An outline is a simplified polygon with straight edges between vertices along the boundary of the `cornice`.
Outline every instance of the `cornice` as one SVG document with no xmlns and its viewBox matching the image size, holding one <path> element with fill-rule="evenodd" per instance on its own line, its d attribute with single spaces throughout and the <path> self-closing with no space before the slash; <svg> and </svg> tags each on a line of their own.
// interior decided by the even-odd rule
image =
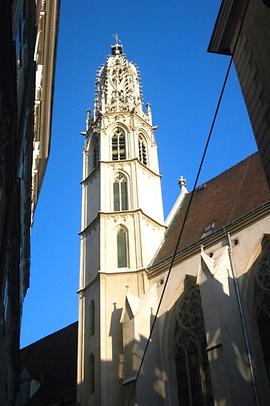
<svg viewBox="0 0 270 406">
<path fill-rule="evenodd" d="M 45 171 L 50 150 L 51 129 L 52 119 L 53 100 L 57 42 L 59 18 L 59 10 L 60 4 L 59 0 L 52 1 L 54 2 L 45 1 L 41 2 L 41 8 L 37 17 L 38 28 L 38 34 L 36 40 L 36 47 L 35 56 L 37 65 L 36 82 L 35 113 L 35 134 L 34 141 L 35 149 L 33 159 L 33 171 L 32 194 L 32 216 L 36 206 Z"/>
<path fill-rule="evenodd" d="M 84 184 L 89 182 L 96 174 L 100 168 L 100 161 L 99 161 L 96 167 L 92 169 L 92 171 L 88 174 L 86 178 L 83 179 L 80 183 L 81 185 L 85 185 Z"/>
<path fill-rule="evenodd" d="M 139 268 L 139 269 L 123 271 L 113 271 L 108 272 L 102 271 L 99 270 L 96 275 L 92 280 L 82 287 L 80 287 L 77 291 L 78 295 L 79 294 L 83 293 L 90 287 L 98 280 L 100 276 L 113 277 L 117 275 L 133 275 L 135 274 L 146 273 L 146 272 L 145 268 Z"/>
<path fill-rule="evenodd" d="M 120 165 L 124 163 L 129 163 L 136 162 L 144 169 L 148 172 L 160 178 L 162 177 L 160 174 L 154 171 L 147 166 L 141 163 L 139 159 L 136 157 L 134 157 L 134 158 L 122 160 L 116 160 L 118 161 L 113 160 L 107 161 L 100 160 L 99 162 L 102 164 L 112 164 L 116 166 L 116 165 Z"/>
<path fill-rule="evenodd" d="M 227 55 L 231 55 L 231 51 L 235 39 L 238 23 L 241 19 L 243 15 L 247 2 L 247 0 L 223 0 L 218 14 L 208 48 L 208 52 L 225 54 Z"/>
<path fill-rule="evenodd" d="M 121 111 L 115 111 L 113 112 L 107 112 L 101 113 L 100 111 L 99 115 L 93 123 L 92 125 L 95 126 L 95 123 L 102 118 L 107 116 L 112 117 L 116 116 L 117 115 L 124 117 L 131 116 L 131 117 L 134 116 L 148 126 L 148 128 L 153 131 L 158 127 L 152 125 L 143 117 L 137 113 L 132 111 L 125 111 L 127 112 Z M 143 115 L 144 113 L 147 118 L 147 116 L 144 112 Z"/>
<path fill-rule="evenodd" d="M 137 209 L 124 211 L 113 211 L 107 212 L 99 211 L 97 215 L 84 229 L 79 232 L 79 235 L 83 237 L 91 228 L 102 216 L 106 217 L 111 216 L 121 216 L 123 217 L 131 214 L 132 215 L 139 213 L 140 213 L 149 221 L 156 226 L 160 228 L 166 229 L 167 227 L 163 224 L 160 223 L 149 216 L 141 209 Z"/>
<path fill-rule="evenodd" d="M 159 177 L 161 180 L 162 176 L 158 173 L 157 173 L 148 167 L 142 164 L 136 156 L 135 158 L 122 160 L 116 160 L 118 161 L 112 160 L 108 161 L 100 160 L 97 166 L 90 172 L 88 176 L 81 181 L 81 185 L 83 185 L 89 181 L 94 175 L 97 171 L 97 169 L 100 169 L 100 165 L 103 164 L 107 164 L 117 166 L 115 165 L 120 165 L 125 163 L 129 163 L 136 162 L 144 169 L 152 175 Z"/>
</svg>

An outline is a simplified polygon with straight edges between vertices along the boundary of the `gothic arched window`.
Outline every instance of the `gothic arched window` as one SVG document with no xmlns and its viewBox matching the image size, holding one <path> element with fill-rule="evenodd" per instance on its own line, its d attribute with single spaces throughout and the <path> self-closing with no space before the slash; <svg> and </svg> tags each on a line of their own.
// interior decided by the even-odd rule
<svg viewBox="0 0 270 406">
<path fill-rule="evenodd" d="M 89 359 L 89 394 L 90 395 L 94 394 L 95 390 L 95 358 L 93 354 L 90 354 Z"/>
<path fill-rule="evenodd" d="M 89 328 L 90 336 L 94 335 L 95 333 L 95 304 L 94 300 L 92 300 L 90 301 L 89 310 L 89 324 L 90 324 Z"/>
<path fill-rule="evenodd" d="M 117 128 L 114 133 L 114 134 L 112 138 L 112 160 L 122 160 L 126 159 L 126 140 L 124 131 L 120 128 Z"/>
<path fill-rule="evenodd" d="M 114 211 L 121 211 L 128 210 L 128 196 L 127 179 L 125 175 L 121 173 L 117 173 L 117 174 L 114 180 L 113 187 L 113 205 Z"/>
<path fill-rule="evenodd" d="M 125 228 L 121 227 L 117 234 L 117 266 L 118 268 L 127 267 L 128 265 L 128 238 L 127 231 Z"/>
<path fill-rule="evenodd" d="M 140 133 L 139 138 L 139 142 L 138 140 L 139 146 L 139 158 L 140 162 L 141 162 L 145 165 L 147 165 L 148 162 L 147 157 L 147 149 L 146 142 L 143 136 Z"/>
<path fill-rule="evenodd" d="M 91 147 L 91 157 L 92 169 L 93 169 L 98 165 L 99 159 L 99 141 L 97 136 L 95 135 L 92 140 Z"/>
<path fill-rule="evenodd" d="M 175 333 L 176 349 L 175 356 L 176 374 L 178 390 L 179 405 L 191 406 L 194 405 L 203 406 L 205 405 L 210 406 L 214 405 L 210 376 L 208 359 L 206 349 L 206 339 L 199 287 L 195 282 L 194 277 L 187 277 L 185 281 L 185 290 L 182 296 L 178 301 L 176 305 L 176 324 Z"/>
<path fill-rule="evenodd" d="M 268 241 L 267 247 L 265 247 L 263 252 L 258 261 L 256 265 L 256 269 L 254 271 L 255 284 L 254 293 L 254 301 L 256 318 L 259 334 L 264 361 L 267 378 L 270 387 L 270 354 L 269 350 L 270 342 L 270 275 L 270 244 Z"/>
</svg>

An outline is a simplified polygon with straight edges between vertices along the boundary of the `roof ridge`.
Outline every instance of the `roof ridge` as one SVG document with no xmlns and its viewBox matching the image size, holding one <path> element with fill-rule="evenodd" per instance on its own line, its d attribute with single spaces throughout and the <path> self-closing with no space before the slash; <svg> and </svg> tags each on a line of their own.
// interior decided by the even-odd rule
<svg viewBox="0 0 270 406">
<path fill-rule="evenodd" d="M 244 158 L 240 161 L 226 169 L 222 172 L 214 176 L 214 177 L 207 180 L 203 182 L 199 185 L 196 187 L 195 191 L 196 191 L 206 184 L 213 181 L 217 178 L 232 170 L 234 168 L 241 165 L 244 161 L 246 161 L 250 160 L 252 156 L 260 154 L 258 153 L 260 152 L 256 151 L 254 152 L 246 157 L 247 158 Z M 189 195 L 193 192 L 192 191 L 187 194 L 188 195 Z"/>
<path fill-rule="evenodd" d="M 30 348 L 31 346 L 35 346 L 38 343 L 46 340 L 50 337 L 54 335 L 56 335 L 63 332 L 65 330 L 69 328 L 78 324 L 78 321 L 76 321 L 62 328 L 47 335 L 31 343 L 24 347 L 20 348 L 20 351 L 23 351 Z"/>
</svg>

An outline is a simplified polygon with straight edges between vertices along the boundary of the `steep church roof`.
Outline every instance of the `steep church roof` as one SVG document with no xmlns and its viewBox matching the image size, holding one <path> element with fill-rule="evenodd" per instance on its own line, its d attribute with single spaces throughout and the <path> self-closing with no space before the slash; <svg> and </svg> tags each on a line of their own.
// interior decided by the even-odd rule
<svg viewBox="0 0 270 406">
<path fill-rule="evenodd" d="M 226 171 L 205 183 L 196 189 L 182 236 L 178 250 L 178 252 L 210 235 L 226 226 L 252 211 L 270 200 L 270 193 L 260 159 L 259 153 L 254 153 Z M 183 203 L 171 223 L 166 233 L 164 241 L 155 258 L 152 265 L 156 265 L 172 256 L 175 249 L 177 239 L 182 226 L 189 201 L 192 193 L 188 193 L 185 197 Z"/>
<path fill-rule="evenodd" d="M 75 405 L 76 397 L 77 349 L 77 335 L 78 323 L 76 322 L 68 326 L 35 342 L 21 350 L 21 364 L 22 374 L 25 378 L 22 381 L 36 382 L 36 391 L 28 402 L 23 404 L 31 406 L 54 405 L 58 402 L 62 404 L 69 404 L 71 400 Z"/>
</svg>

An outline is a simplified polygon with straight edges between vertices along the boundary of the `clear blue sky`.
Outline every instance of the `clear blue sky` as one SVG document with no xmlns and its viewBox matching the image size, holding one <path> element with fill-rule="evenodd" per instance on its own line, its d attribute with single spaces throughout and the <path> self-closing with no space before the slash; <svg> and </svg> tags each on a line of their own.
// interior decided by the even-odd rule
<svg viewBox="0 0 270 406">
<path fill-rule="evenodd" d="M 141 72 L 144 100 L 152 105 L 154 124 L 159 126 L 156 137 L 159 148 L 160 171 L 163 176 L 162 183 L 165 215 L 167 215 L 179 192 L 177 180 L 181 174 L 187 179 L 188 190 L 191 190 L 229 59 L 222 56 L 207 54 L 207 49 L 214 23 L 221 1 L 215 0 L 138 0 L 134 1 L 118 0 L 89 1 L 85 0 L 62 0 L 58 44 L 51 149 L 47 170 L 36 212 L 32 235 L 31 276 L 30 285 L 24 305 L 21 342 L 24 346 L 77 320 L 77 291 L 79 274 L 79 233 L 80 227 L 82 159 L 83 139 L 79 132 L 85 129 L 85 112 L 88 107 L 92 108 L 93 103 L 96 69 L 104 63 L 113 42 L 112 34 L 119 33 L 127 58 L 137 63 Z M 200 183 L 218 174 L 256 150 L 255 144 L 235 72 L 233 69 L 225 94 L 201 178 Z"/>
</svg>

